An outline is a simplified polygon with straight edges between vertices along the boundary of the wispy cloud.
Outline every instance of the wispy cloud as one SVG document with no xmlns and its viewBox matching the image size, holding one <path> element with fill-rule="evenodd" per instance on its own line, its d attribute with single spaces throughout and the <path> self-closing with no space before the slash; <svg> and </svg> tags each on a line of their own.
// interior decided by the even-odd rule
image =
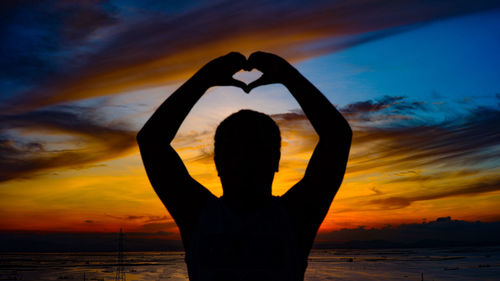
<svg viewBox="0 0 500 281">
<path fill-rule="evenodd" d="M 497 125 L 500 121 L 500 112 L 497 108 L 469 107 L 445 118 L 436 118 L 431 122 L 418 114 L 441 114 L 431 104 L 400 97 L 385 96 L 379 99 L 357 102 L 341 108 L 342 113 L 348 118 L 354 130 L 352 153 L 349 160 L 344 188 L 350 189 L 352 185 L 365 185 L 372 195 L 364 195 L 357 199 L 356 208 L 367 210 L 390 210 L 406 208 L 417 202 L 437 200 L 460 196 L 473 196 L 498 191 L 500 179 L 497 175 L 499 154 L 500 132 Z M 33 176 L 40 172 L 96 164 L 104 160 L 122 156 L 135 146 L 134 132 L 116 124 L 103 124 L 89 117 L 89 113 L 79 108 L 77 114 L 72 107 L 57 107 L 51 111 L 39 111 L 18 115 L 2 116 L 0 131 L 4 133 L 0 152 L 3 169 L 1 175 L 2 181 Z M 301 111 L 271 115 L 281 127 L 283 139 L 283 157 L 277 179 L 280 190 L 291 186 L 301 177 L 310 153 L 317 141 L 317 137 L 309 122 Z M 194 176 L 210 188 L 220 185 L 213 165 L 212 138 L 213 134 L 207 131 L 179 135 L 174 144 Z M 8 131 L 13 129 L 25 131 L 48 130 L 54 133 L 68 135 L 76 138 L 63 141 L 74 145 L 83 141 L 86 145 L 70 149 L 46 149 L 47 143 L 37 141 L 15 142 L 6 138 Z M 146 227 L 165 227 L 167 217 L 138 215 L 131 215 L 120 219 L 142 224 Z M 343 207 L 343 197 L 338 197 L 334 212 L 353 211 L 348 207 Z M 391 176 L 379 177 L 379 173 L 387 173 Z M 368 184 L 364 178 L 374 178 Z"/>
<path fill-rule="evenodd" d="M 468 112 L 434 124 L 420 122 L 416 122 L 409 115 L 397 113 L 396 115 L 404 117 L 400 123 L 393 123 L 389 126 L 371 126 L 367 124 L 360 126 L 356 132 L 353 141 L 356 146 L 372 147 L 371 155 L 352 154 L 349 172 L 362 172 L 375 167 L 391 165 L 400 169 L 412 169 L 416 167 L 446 163 L 457 167 L 462 166 L 473 165 L 490 160 L 498 159 L 500 153 L 495 148 L 500 142 L 500 131 L 496 125 L 500 120 L 500 111 L 494 108 L 478 107 Z M 394 114 L 389 113 L 386 120 L 391 120 Z M 381 119 L 385 115 L 378 115 L 377 120 Z M 356 161 L 363 158 L 363 161 Z M 366 161 L 367 157 L 371 161 Z"/>
<path fill-rule="evenodd" d="M 130 215 L 122 217 L 118 216 L 115 216 L 107 214 L 106 216 L 117 220 L 132 221 L 141 221 L 145 223 L 162 222 L 168 221 L 172 221 L 172 218 L 169 217 L 164 215 L 164 216 L 141 215 Z"/>
<path fill-rule="evenodd" d="M 168 230 L 176 232 L 177 230 L 177 226 L 175 222 L 173 221 L 169 221 L 171 222 L 155 223 L 148 223 L 144 224 L 138 229 L 140 232 L 153 233 L 160 231 L 164 231 Z"/>
<path fill-rule="evenodd" d="M 76 168 L 94 164 L 108 159 L 112 159 L 126 154 L 135 144 L 135 131 L 131 131 L 122 124 L 104 123 L 92 118 L 88 109 L 65 106 L 47 110 L 33 111 L 25 114 L 13 115 L 0 115 L 0 164 L 2 168 L 0 172 L 0 182 L 18 178 L 26 178 L 47 170 L 63 168 Z M 36 134 L 44 133 L 44 137 L 37 140 Z"/>
<path fill-rule="evenodd" d="M 223 1 L 213 5 L 203 5 L 178 14 L 167 14 L 161 11 L 138 13 L 131 19 L 119 8 L 100 1 L 90 4 L 83 1 L 72 4 L 64 2 L 14 5 L 7 10 L 12 14 L 6 20 L 12 32 L 28 38 L 34 34 L 38 35 L 27 41 L 12 39 L 9 43 L 7 66 L 1 69 L 9 69 L 10 73 L 23 72 L 21 76 L 38 78 L 39 72 L 50 73 L 32 83 L 20 83 L 13 80 L 20 75 L 9 76 L 3 84 L 17 90 L 9 96 L 3 110 L 15 111 L 30 110 L 46 105 L 111 94 L 167 83 L 185 78 L 209 59 L 233 50 L 247 53 L 260 49 L 278 53 L 288 59 L 295 61 L 342 49 L 402 31 L 420 24 L 444 18 L 499 7 L 498 1 L 486 1 L 474 2 L 462 0 L 453 2 L 445 1 L 389 1 L 385 0 L 321 1 L 304 4 L 300 1 L 279 2 L 263 1 Z M 43 42 L 49 42 L 47 46 L 39 45 Z"/>
<path fill-rule="evenodd" d="M 18 83 L 37 83 L 55 76 L 62 76 L 66 72 L 82 64 L 81 59 L 88 54 L 91 45 L 89 41 L 96 31 L 116 24 L 118 20 L 115 16 L 115 9 L 105 1 L 13 1 L 2 3 L 2 33 L 2 50 L 0 66 L 2 73 L 1 80 L 6 81 L 11 80 Z"/>
<path fill-rule="evenodd" d="M 413 194 L 408 194 L 404 196 L 392 196 L 369 200 L 369 203 L 379 205 L 383 208 L 388 209 L 397 209 L 406 207 L 415 202 L 421 201 L 441 199 L 458 196 L 476 195 L 500 190 L 500 176 L 496 175 L 492 176 L 485 176 L 477 178 L 472 182 L 458 185 L 448 186 L 438 188 L 434 191 L 426 191 Z"/>
<path fill-rule="evenodd" d="M 371 177 L 378 179 L 364 184 L 382 186 L 386 192 L 378 192 L 359 200 L 361 206 L 375 210 L 405 208 L 416 202 L 444 199 L 459 196 L 474 196 L 500 190 L 500 178 L 498 174 L 500 131 L 497 125 L 500 120 L 500 110 L 495 107 L 474 107 L 461 110 L 456 109 L 461 113 L 446 113 L 444 118 L 440 112 L 428 104 L 420 102 L 412 102 L 402 98 L 386 98 L 378 102 L 369 101 L 346 106 L 348 116 L 354 128 L 353 147 L 346 174 L 354 178 Z M 421 113 L 429 115 L 434 114 L 434 119 L 420 118 Z M 352 111 L 352 107 L 358 107 L 359 111 Z M 380 173 L 385 173 L 386 177 L 379 177 Z"/>
</svg>

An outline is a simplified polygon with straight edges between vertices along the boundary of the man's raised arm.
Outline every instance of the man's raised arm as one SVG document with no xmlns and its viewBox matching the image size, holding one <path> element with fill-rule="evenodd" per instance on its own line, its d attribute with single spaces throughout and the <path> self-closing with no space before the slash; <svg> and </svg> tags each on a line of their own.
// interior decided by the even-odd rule
<svg viewBox="0 0 500 281">
<path fill-rule="evenodd" d="M 172 147 L 171 143 L 183 121 L 194 105 L 211 86 L 235 86 L 243 88 L 245 84 L 232 78 L 237 71 L 241 70 L 246 62 L 246 58 L 238 53 L 230 53 L 208 63 L 178 89 L 161 105 L 147 122 L 137 135 L 137 139 L 144 164 L 148 177 L 155 191 L 175 220 L 183 235 L 191 232 L 194 223 L 206 199 L 213 196 L 210 192 L 190 176 L 181 159 Z"/>
<path fill-rule="evenodd" d="M 322 93 L 285 60 L 275 55 L 261 52 L 256 52 L 249 57 L 248 65 L 263 72 L 263 76 L 249 85 L 245 91 L 249 91 L 255 87 L 266 84 L 281 83 L 288 89 L 297 101 L 319 136 L 319 141 L 312 155 L 303 178 L 282 197 L 290 204 L 294 211 L 301 212 L 299 215 L 309 222 L 314 235 L 327 213 L 331 203 L 342 182 L 346 167 L 352 136 L 352 132 L 348 123 L 343 117 Z"/>
</svg>

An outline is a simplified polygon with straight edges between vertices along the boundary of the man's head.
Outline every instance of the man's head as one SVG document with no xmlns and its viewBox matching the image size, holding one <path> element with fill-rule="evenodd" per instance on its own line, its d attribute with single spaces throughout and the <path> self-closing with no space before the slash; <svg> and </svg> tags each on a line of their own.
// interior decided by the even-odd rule
<svg viewBox="0 0 500 281">
<path fill-rule="evenodd" d="M 216 131 L 215 138 L 215 149 L 214 158 L 217 170 L 223 186 L 224 192 L 224 196 L 243 196 L 256 197 L 271 195 L 271 186 L 274 175 L 278 170 L 280 155 L 281 140 L 279 128 L 277 125 L 268 115 L 250 110 L 242 110 L 231 115 L 221 122 Z"/>
</svg>

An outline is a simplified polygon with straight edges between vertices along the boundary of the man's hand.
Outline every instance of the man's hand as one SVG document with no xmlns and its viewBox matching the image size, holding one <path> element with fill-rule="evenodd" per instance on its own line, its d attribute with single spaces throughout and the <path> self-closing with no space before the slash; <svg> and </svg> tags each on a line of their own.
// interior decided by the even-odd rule
<svg viewBox="0 0 500 281">
<path fill-rule="evenodd" d="M 246 93 L 248 93 L 254 88 L 264 85 L 278 83 L 284 84 L 288 80 L 292 79 L 293 73 L 296 69 L 284 59 L 276 55 L 259 51 L 251 54 L 245 66 L 245 70 L 249 71 L 254 68 L 262 72 L 263 74 L 260 78 L 247 85 L 243 88 Z"/>
<path fill-rule="evenodd" d="M 215 86 L 234 86 L 239 87 L 244 90 L 247 86 L 244 82 L 237 80 L 232 77 L 235 73 L 243 69 L 247 62 L 246 57 L 240 53 L 236 52 L 231 52 L 226 55 L 222 56 L 211 61 L 204 66 L 195 74 L 194 78 L 199 79 L 200 82 L 208 88 Z"/>
</svg>

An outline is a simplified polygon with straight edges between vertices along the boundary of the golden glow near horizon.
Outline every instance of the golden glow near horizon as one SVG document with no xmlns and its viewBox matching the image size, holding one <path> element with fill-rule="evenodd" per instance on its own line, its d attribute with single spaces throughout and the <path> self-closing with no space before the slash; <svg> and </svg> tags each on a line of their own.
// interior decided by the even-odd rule
<svg viewBox="0 0 500 281">
<path fill-rule="evenodd" d="M 420 158 L 415 156 L 420 152 L 394 148 L 393 153 L 385 154 L 395 140 L 393 136 L 386 135 L 382 132 L 370 133 L 356 127 L 358 121 L 354 120 L 354 138 L 347 170 L 344 181 L 320 230 L 327 231 L 343 228 L 355 228 L 361 225 L 372 227 L 409 222 L 419 222 L 425 218 L 429 220 L 452 214 L 454 218 L 474 220 L 496 220 L 493 210 L 498 210 L 500 192 L 493 190 L 476 194 L 466 191 L 468 187 L 496 178 L 495 170 L 472 170 L 456 171 L 448 170 L 440 164 L 432 163 L 431 156 Z M 0 184 L 0 214 L 3 218 L 0 223 L 0 230 L 111 232 L 122 227 L 129 232 L 154 232 L 163 231 L 171 233 L 170 239 L 178 239 L 178 232 L 176 226 L 149 184 L 137 148 L 133 147 L 117 158 L 74 169 L 63 168 L 50 170 L 26 179 L 16 179 Z M 212 120 L 205 120 L 205 125 L 201 124 L 200 118 L 209 113 L 194 109 L 194 115 L 189 117 L 174 141 L 173 145 L 183 159 L 192 176 L 218 197 L 222 192 L 213 161 L 212 150 L 212 139 L 216 124 L 225 117 L 224 113 Z M 301 179 L 312 151 L 317 141 L 317 136 L 304 116 L 297 114 L 284 118 L 278 114 L 273 116 L 282 130 L 282 159 L 273 186 L 273 195 L 281 195 Z M 189 130 L 189 124 L 198 123 L 198 129 Z M 474 204 L 474 213 L 462 206 Z M 222 95 L 228 91 L 223 89 L 212 95 Z M 229 107 L 227 114 L 236 109 Z M 429 164 L 421 164 L 425 159 Z M 243 96 L 246 100 L 252 97 Z"/>
<path fill-rule="evenodd" d="M 0 102 L 0 231 L 116 232 L 122 226 L 126 232 L 163 233 L 163 237 L 179 239 L 176 225 L 154 192 L 145 174 L 135 140 L 136 133 L 160 104 L 183 82 L 207 61 L 231 51 L 239 51 L 247 55 L 256 50 L 275 52 L 295 64 L 342 112 L 353 128 L 354 137 L 344 181 L 320 230 L 324 232 L 341 228 L 372 227 L 430 220 L 445 216 L 466 220 L 500 221 L 499 109 L 498 52 L 493 46 L 498 46 L 498 4 L 461 1 L 454 10 L 445 3 L 430 4 L 420 1 L 373 1 L 379 12 L 374 14 L 363 1 L 332 1 L 284 4 L 269 0 L 258 7 L 251 1 L 173 9 L 167 16 L 150 5 L 110 7 L 100 1 L 78 5 L 13 5 L 13 16 L 6 21 L 9 34 L 7 48 L 9 73 L 0 82 L 3 93 Z M 282 159 L 273 186 L 273 195 L 281 195 L 301 179 L 318 138 L 284 86 L 271 85 L 257 88 L 247 95 L 235 87 L 218 87 L 209 90 L 185 120 L 173 143 L 193 177 L 218 196 L 223 194 L 212 158 L 212 140 L 215 127 L 228 115 L 242 108 L 249 108 L 269 114 L 279 123 L 282 134 Z M 83 17 L 73 17 L 82 9 L 101 20 L 89 26 Z M 240 9 L 242 17 L 233 16 Z"/>
</svg>

